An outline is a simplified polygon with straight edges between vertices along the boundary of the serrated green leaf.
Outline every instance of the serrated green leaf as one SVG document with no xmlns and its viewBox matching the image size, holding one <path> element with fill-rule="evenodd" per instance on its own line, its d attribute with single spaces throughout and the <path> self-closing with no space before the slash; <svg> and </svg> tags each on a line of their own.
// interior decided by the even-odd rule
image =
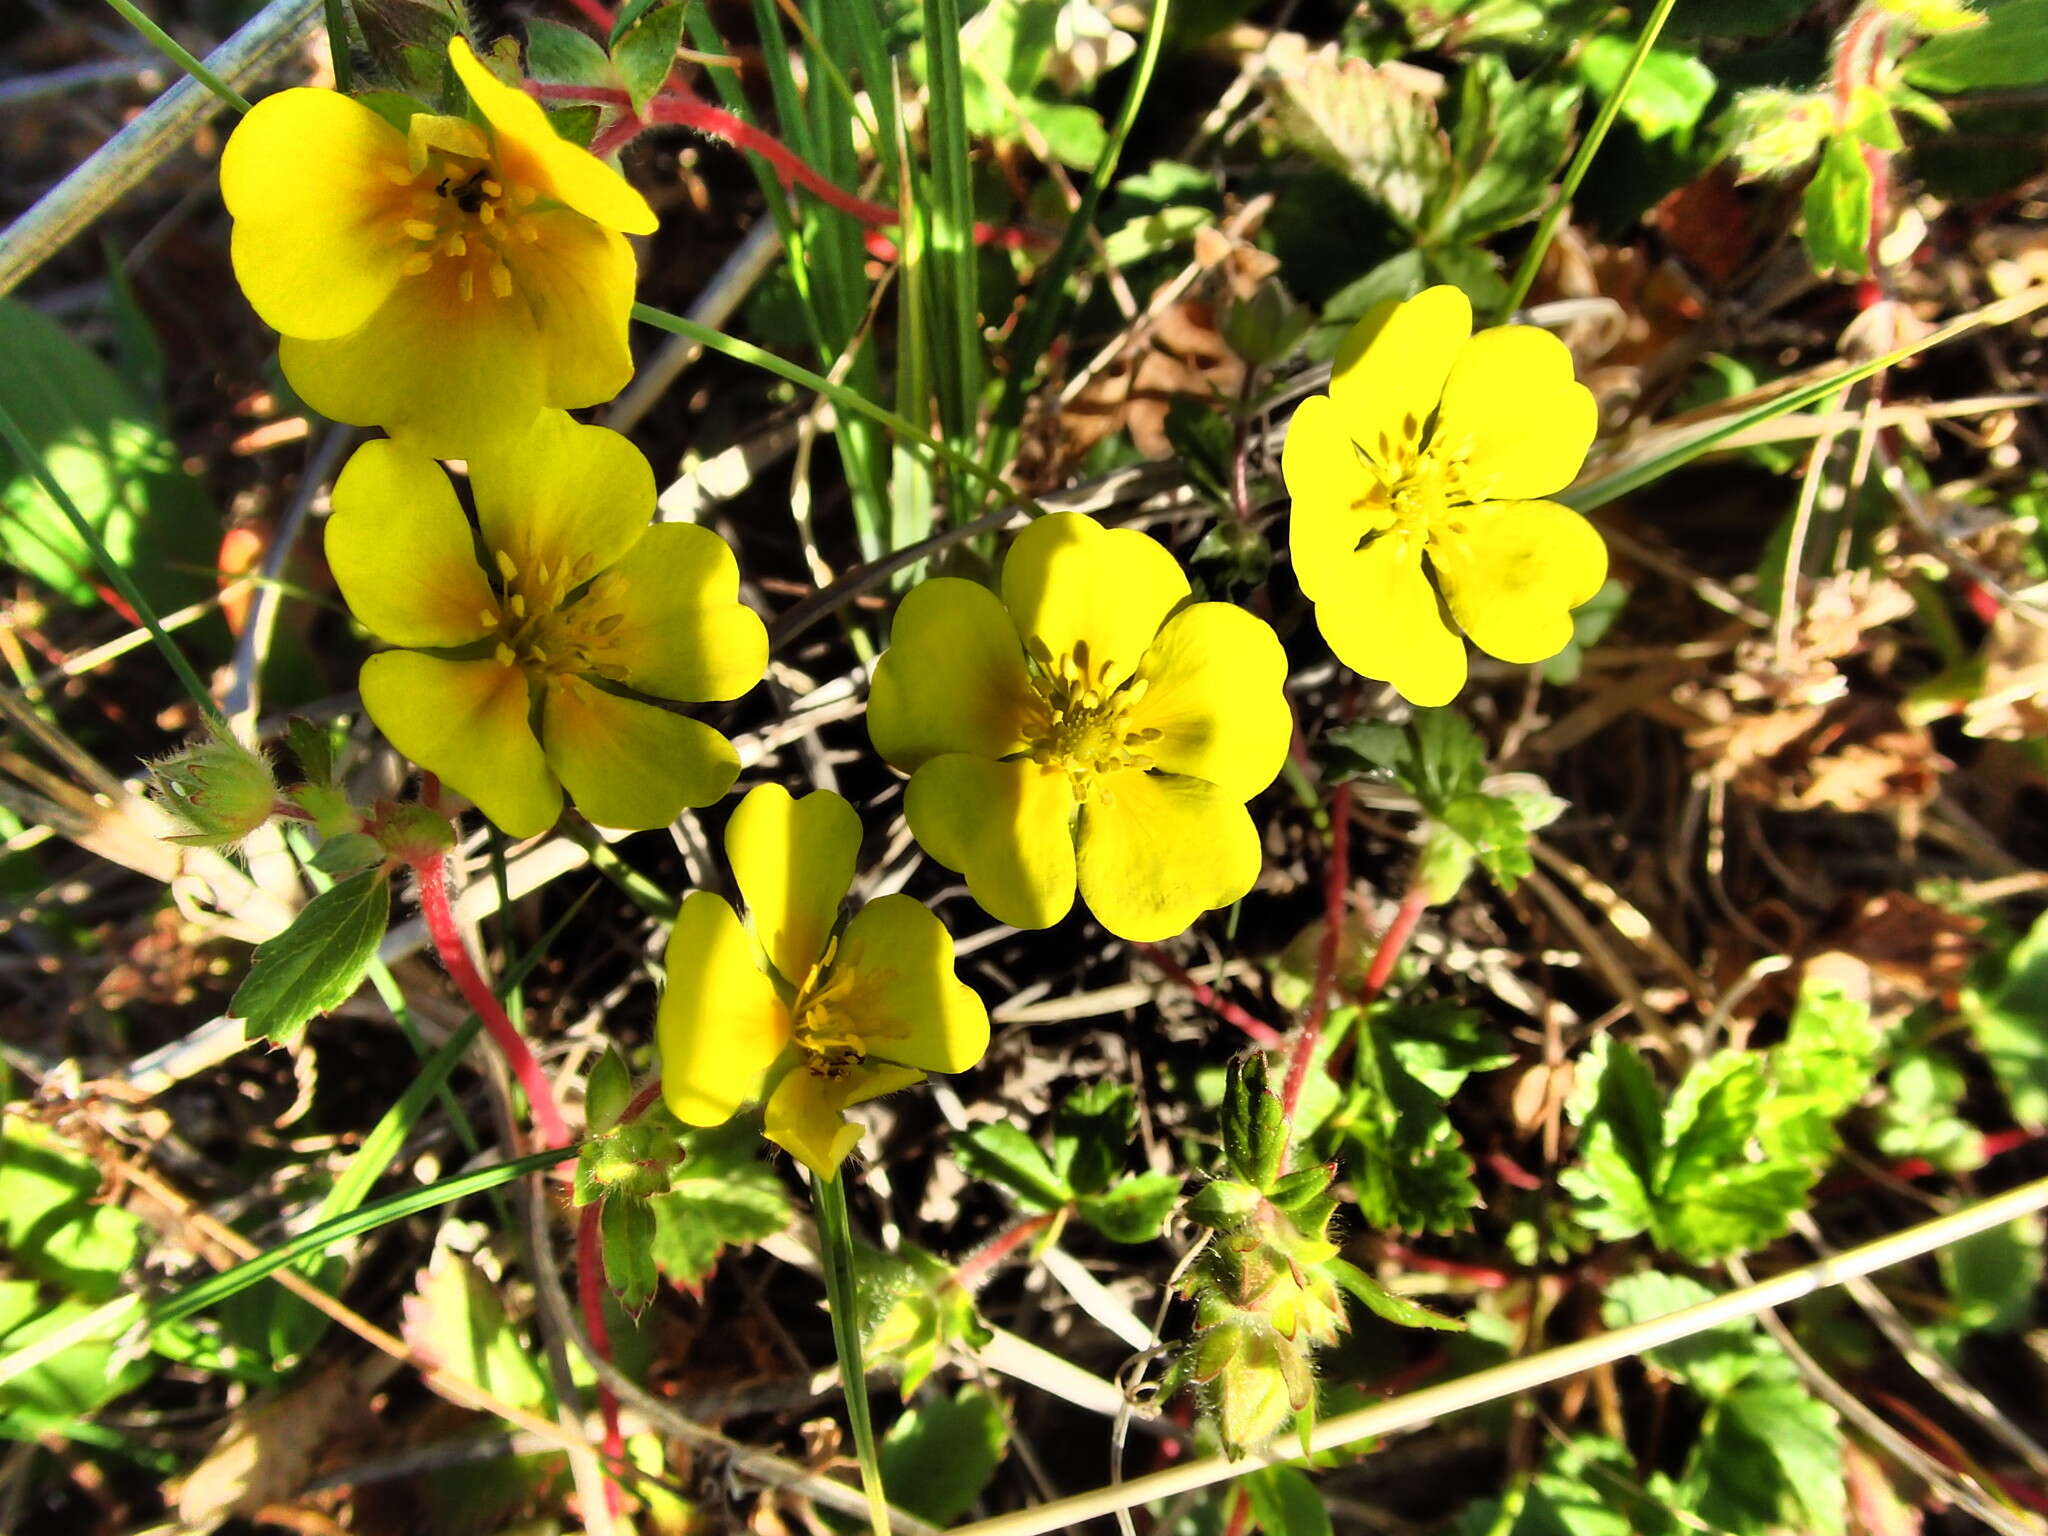
<svg viewBox="0 0 2048 1536">
<path fill-rule="evenodd" d="M 383 863 L 385 850 L 375 837 L 365 833 L 349 832 L 329 839 L 320 846 L 311 861 L 311 867 L 329 876 L 345 877 Z"/>
<path fill-rule="evenodd" d="M 1124 1166 L 1136 1123 L 1136 1094 L 1127 1084 L 1104 1081 L 1088 1085 L 1066 1096 L 1054 1110 L 1052 1165 L 1067 1187 L 1079 1196 L 1097 1193 L 1106 1188 Z"/>
<path fill-rule="evenodd" d="M 905 1412 L 889 1430 L 880 1448 L 882 1479 L 892 1503 L 936 1526 L 948 1526 L 965 1515 L 992 1479 L 1006 1452 L 1010 1426 L 1001 1401 L 981 1387 L 962 1386 L 952 1398 L 933 1397 Z"/>
<path fill-rule="evenodd" d="M 630 97 L 636 113 L 644 113 L 649 100 L 659 91 L 673 69 L 687 10 L 687 0 L 674 0 L 645 9 L 631 21 L 622 13 L 619 26 L 615 27 L 611 62 Z"/>
<path fill-rule="evenodd" d="M 649 1252 L 660 1272 L 681 1289 L 696 1292 L 726 1248 L 759 1241 L 785 1228 L 793 1211 L 781 1180 L 760 1154 L 761 1144 L 756 1127 L 744 1116 L 724 1126 L 696 1132 L 683 1138 L 683 1162 L 672 1178 L 669 1192 L 648 1199 L 655 1223 Z"/>
<path fill-rule="evenodd" d="M 1577 1165 L 1560 1175 L 1560 1183 L 1579 1200 L 1578 1217 L 1595 1234 L 1619 1241 L 1649 1229 L 1662 1152 L 1662 1111 L 1654 1082 L 1638 1053 L 1604 1034 L 1580 1060 L 1568 1113 L 1582 1132 Z"/>
<path fill-rule="evenodd" d="M 1253 1522 L 1265 1536 L 1330 1536 L 1332 1526 L 1325 1502 L 1308 1476 L 1296 1467 L 1267 1465 L 1245 1476 L 1236 1485 L 1250 1502 Z"/>
<path fill-rule="evenodd" d="M 1945 1284 L 1957 1307 L 1956 1325 L 1963 1331 L 2009 1332 L 2022 1327 L 2030 1316 L 2033 1300 L 2044 1275 L 2044 1225 L 2040 1217 L 2029 1217 L 1961 1239 L 1937 1252 Z"/>
<path fill-rule="evenodd" d="M 147 1380 L 156 1366 L 146 1357 L 116 1359 L 117 1340 L 99 1339 L 76 1344 L 0 1386 L 0 1435 L 11 1420 L 68 1421 L 93 1412 Z M 49 1304 L 34 1281 L 0 1278 L 0 1357 L 15 1353 L 80 1322 L 95 1310 L 91 1305 L 70 1300 Z"/>
<path fill-rule="evenodd" d="M 300 777 L 306 783 L 319 786 L 330 786 L 334 780 L 334 740 L 328 729 L 303 716 L 293 716 L 288 720 L 284 736 L 284 744 L 297 765 Z"/>
<path fill-rule="evenodd" d="M 1460 77 L 1457 120 L 1451 135 L 1457 187 L 1431 222 L 1432 247 L 1468 246 L 1535 217 L 1549 197 L 1549 188 L 1566 155 L 1580 98 L 1579 88 L 1516 79 L 1498 55 L 1478 54 L 1468 61 Z"/>
<path fill-rule="evenodd" d="M 1172 1174 L 1148 1172 L 1121 1181 L 1099 1193 L 1081 1197 L 1076 1208 L 1078 1216 L 1113 1242 L 1132 1244 L 1156 1240 L 1180 1196 L 1181 1180 Z"/>
<path fill-rule="evenodd" d="M 1878 1110 L 1874 1138 L 1878 1150 L 1891 1159 L 1921 1158 L 1946 1173 L 1973 1171 L 1984 1163 L 1982 1132 L 1959 1112 L 1968 1086 L 1963 1070 L 1947 1055 L 1930 1050 L 1911 1050 L 1894 1056 L 1887 1078 L 1888 1093 Z"/>
<path fill-rule="evenodd" d="M 1357 1267 L 1342 1259 L 1330 1259 L 1322 1266 L 1340 1288 L 1384 1321 L 1403 1327 L 1463 1332 L 1464 1323 L 1423 1306 L 1389 1289 Z"/>
<path fill-rule="evenodd" d="M 2048 49 L 2042 48 L 2042 39 L 2048 36 L 2048 0 L 2003 0 L 1984 9 L 1985 25 L 1931 38 L 1905 59 L 1903 74 L 1915 87 L 1938 94 L 2024 87 L 2048 82 Z"/>
<path fill-rule="evenodd" d="M 2007 956 L 1998 979 L 1981 987 L 1966 988 L 1961 997 L 1963 1018 L 2006 1095 L 2015 1121 L 2030 1129 L 2048 1128 L 2048 914 L 2044 914 Z"/>
<path fill-rule="evenodd" d="M 499 1294 L 471 1256 L 439 1245 L 402 1307 L 402 1334 L 414 1354 L 480 1386 L 518 1407 L 540 1412 L 552 1399 L 545 1377 L 510 1322 Z"/>
<path fill-rule="evenodd" d="M 1711 1528 L 1738 1536 L 1765 1536 L 1769 1532 L 1790 1528 L 1807 1536 L 1841 1536 L 1847 1526 L 1842 1437 L 1833 1412 L 1797 1377 L 1745 1381 L 1713 1406 L 1678 1488 L 1678 1504 Z"/>
<path fill-rule="evenodd" d="M 1297 59 L 1275 58 L 1263 82 L 1281 135 L 1311 158 L 1346 177 L 1407 231 L 1420 234 L 1451 188 L 1454 176 L 1450 144 L 1439 123 L 1436 102 L 1419 87 L 1417 74 L 1343 55 L 1334 44 Z"/>
<path fill-rule="evenodd" d="M 1803 239 L 1815 272 L 1862 276 L 1868 274 L 1868 245 L 1874 188 L 1861 143 L 1852 134 L 1838 133 L 1829 141 L 1803 197 Z"/>
<path fill-rule="evenodd" d="M 1790 1363 L 1750 1319 L 1741 1319 L 1704 1330 L 1646 1353 L 1648 1361 L 1712 1400 L 1721 1397 L 1758 1372 L 1782 1374 Z M 1715 1293 L 1689 1277 L 1645 1270 L 1609 1283 L 1602 1306 L 1602 1321 L 1612 1330 L 1658 1318 L 1711 1300 Z"/>
<path fill-rule="evenodd" d="M 343 1003 L 360 984 L 389 923 L 389 880 L 381 869 L 371 869 L 343 880 L 312 899 L 284 932 L 256 947 L 250 971 L 232 998 L 229 1013 L 244 1020 L 248 1036 L 287 1045 L 297 1040 L 310 1019 Z"/>
<path fill-rule="evenodd" d="M 1011 1191 L 1025 1208 L 1040 1211 L 1057 1209 L 1071 1202 L 1075 1193 L 1035 1141 L 1023 1129 L 1006 1121 L 976 1126 L 955 1140 L 955 1150 L 962 1169 L 971 1177 L 996 1183 Z"/>
</svg>

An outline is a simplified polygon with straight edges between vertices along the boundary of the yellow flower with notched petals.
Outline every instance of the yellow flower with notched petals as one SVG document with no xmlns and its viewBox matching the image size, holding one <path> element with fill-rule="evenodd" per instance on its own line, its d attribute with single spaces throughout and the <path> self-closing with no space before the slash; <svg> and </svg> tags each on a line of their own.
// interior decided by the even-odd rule
<svg viewBox="0 0 2048 1536">
<path fill-rule="evenodd" d="M 768 650 L 763 621 L 738 601 L 738 565 L 723 539 L 695 524 L 650 524 L 656 493 L 648 462 L 624 437 L 550 411 L 521 437 L 468 461 L 480 527 L 473 532 L 448 478 L 431 458 L 396 440 L 375 440 L 356 451 L 336 483 L 324 547 L 343 597 L 362 624 L 396 647 L 365 662 L 359 685 L 368 714 L 398 751 L 464 793 L 507 834 L 526 837 L 554 824 L 566 789 L 586 817 L 603 826 L 646 830 L 666 825 L 683 807 L 707 805 L 728 791 L 739 769 L 734 747 L 713 728 L 642 698 L 691 702 L 734 699 L 761 680 Z"/>
<path fill-rule="evenodd" d="M 632 376 L 626 327 L 635 285 L 635 259 L 621 233 L 645 234 L 657 227 L 653 211 L 614 169 L 556 134 L 537 103 L 489 73 L 459 37 L 449 55 L 483 122 L 417 112 L 403 132 L 364 103 L 332 91 L 296 87 L 263 99 L 242 119 L 223 153 L 220 184 L 234 222 L 231 251 L 236 276 L 258 315 L 283 337 L 279 359 L 289 383 L 316 411 L 343 422 L 381 426 L 437 457 L 466 457 L 493 438 L 525 429 L 543 407 L 579 408 L 612 399 Z"/>
<path fill-rule="evenodd" d="M 1574 379 L 1571 353 L 1554 335 L 1528 326 L 1503 326 L 1473 334 L 1470 302 L 1455 288 L 1440 285 L 1406 302 L 1381 304 L 1354 327 L 1339 350 L 1328 396 L 1309 397 L 1294 416 L 1283 449 L 1283 474 L 1293 502 L 1290 543 L 1296 577 L 1333 652 L 1356 673 L 1389 682 L 1415 705 L 1445 705 L 1462 689 L 1468 671 L 1461 631 L 1489 655 L 1514 663 L 1542 662 L 1562 650 L 1574 634 L 1570 610 L 1592 598 L 1606 578 L 1607 554 L 1598 533 L 1578 512 L 1548 499 L 1575 478 L 1596 432 L 1597 412 L 1591 394 Z"/>
<path fill-rule="evenodd" d="M 859 818 L 843 798 L 823 790 L 795 800 L 779 785 L 763 784 L 746 795 L 727 826 L 726 850 L 753 932 L 722 897 L 699 890 L 685 900 L 665 953 L 667 981 L 656 1028 L 665 1101 L 682 1122 L 699 1126 L 720 1125 L 745 1104 L 765 1099 L 763 1134 L 828 1179 L 858 1143 L 860 1128 L 845 1120 L 845 1109 L 919 1081 L 929 1072 L 958 1073 L 978 1062 L 989 1044 L 989 1023 L 980 998 L 955 977 L 952 939 L 938 919 L 911 896 L 888 894 L 864 906 L 840 927 L 839 910 L 851 884 L 861 833 Z"/>
<path fill-rule="evenodd" d="M 1078 513 L 1043 516 L 1016 539 L 1001 570 L 1001 596 L 972 581 L 937 577 L 906 596 L 894 621 L 891 646 L 876 666 L 868 714 L 871 738 L 884 759 L 910 773 L 905 814 L 920 843 L 938 862 L 963 873 L 976 900 L 1000 921 L 1028 929 L 1050 926 L 1070 909 L 1077 889 L 1103 927 L 1127 940 L 1150 941 L 1178 934 L 1201 913 L 1242 898 L 1261 868 L 1261 842 L 1245 804 L 1278 774 L 1291 733 L 1283 653 L 1269 625 L 1228 603 L 1189 603 L 1189 582 L 1165 547 L 1135 530 L 1105 530 Z"/>
</svg>

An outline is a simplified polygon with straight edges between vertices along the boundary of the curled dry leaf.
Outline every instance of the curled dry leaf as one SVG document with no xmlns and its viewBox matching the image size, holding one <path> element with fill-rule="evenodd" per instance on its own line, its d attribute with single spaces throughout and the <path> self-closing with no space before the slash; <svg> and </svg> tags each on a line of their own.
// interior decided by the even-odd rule
<svg viewBox="0 0 2048 1536">
<path fill-rule="evenodd" d="M 295 1497 L 310 1476 L 318 1449 L 333 1438 L 337 1421 L 354 1406 L 357 1391 L 351 1370 L 340 1364 L 327 1367 L 287 1393 L 254 1399 L 231 1420 L 226 1432 L 178 1489 L 176 1501 L 180 1521 L 187 1526 L 209 1529 L 222 1522 Z"/>
</svg>

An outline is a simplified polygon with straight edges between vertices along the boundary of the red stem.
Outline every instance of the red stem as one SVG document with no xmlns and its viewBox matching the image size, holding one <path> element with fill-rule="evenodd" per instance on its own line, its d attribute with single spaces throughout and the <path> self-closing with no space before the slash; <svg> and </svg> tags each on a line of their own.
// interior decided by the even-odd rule
<svg viewBox="0 0 2048 1536">
<path fill-rule="evenodd" d="M 952 1283 L 970 1290 L 1008 1256 L 1051 1224 L 1058 1212 L 1044 1212 L 1020 1220 L 971 1255 L 954 1269 Z"/>
<path fill-rule="evenodd" d="M 580 1208 L 577 1236 L 577 1283 L 583 1322 L 593 1352 L 608 1363 L 614 1360 L 603 1303 L 605 1281 L 601 1239 L 601 1200 Z M 609 1463 L 623 1462 L 624 1446 L 620 1425 L 618 1400 L 608 1386 L 599 1381 L 597 1393 L 604 1430 L 601 1452 Z M 618 1487 L 607 1472 L 606 1495 L 610 1513 L 615 1517 L 622 1511 Z"/>
<path fill-rule="evenodd" d="M 1235 1026 L 1260 1045 L 1271 1048 L 1283 1042 L 1282 1034 L 1238 1005 L 1221 996 L 1211 987 L 1195 978 L 1171 956 L 1158 946 L 1150 943 L 1139 943 L 1135 947 L 1173 980 L 1185 989 L 1197 1003 L 1209 1009 L 1225 1022 Z"/>
<path fill-rule="evenodd" d="M 896 209 L 852 195 L 821 175 L 777 139 L 687 91 L 673 86 L 649 103 L 647 122 L 687 127 L 719 139 L 743 151 L 755 153 L 767 159 L 784 185 L 804 186 L 829 205 L 867 224 L 886 227 L 900 222 Z"/>
<path fill-rule="evenodd" d="M 1330 803 L 1332 834 L 1325 884 L 1325 930 L 1319 950 L 1317 969 L 1309 1008 L 1300 1029 L 1286 1075 L 1281 1102 L 1284 1115 L 1292 1121 L 1329 1009 L 1346 916 L 1349 870 L 1350 785 L 1341 783 L 1332 791 Z"/>
<path fill-rule="evenodd" d="M 662 1080 L 658 1077 L 641 1090 L 621 1113 L 618 1124 L 623 1125 L 635 1122 L 662 1094 Z"/>
<path fill-rule="evenodd" d="M 1241 1491 L 1232 1489 L 1230 1513 L 1224 1536 L 1245 1536 L 1250 1529 L 1253 1511 L 1250 1499 Z"/>
<path fill-rule="evenodd" d="M 436 852 L 415 863 L 423 915 L 436 950 L 464 998 L 500 1050 L 528 1098 L 531 1113 L 546 1147 L 564 1147 L 573 1141 L 543 1070 L 472 960 L 455 919 L 449 894 L 445 856 Z"/>
<path fill-rule="evenodd" d="M 608 38 L 616 18 L 597 0 L 568 0 L 572 7 L 603 31 Z"/>
</svg>

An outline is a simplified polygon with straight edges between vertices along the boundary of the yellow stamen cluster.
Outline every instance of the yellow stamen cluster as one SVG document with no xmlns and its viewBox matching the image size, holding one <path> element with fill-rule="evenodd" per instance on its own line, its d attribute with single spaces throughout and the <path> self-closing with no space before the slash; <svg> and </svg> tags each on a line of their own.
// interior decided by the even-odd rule
<svg viewBox="0 0 2048 1536">
<path fill-rule="evenodd" d="M 401 192 L 393 199 L 394 237 L 415 245 L 400 270 L 407 276 L 425 275 L 443 262 L 461 300 L 471 301 L 481 289 L 496 298 L 509 298 L 516 287 L 506 250 L 539 240 L 539 227 L 521 215 L 538 200 L 534 187 L 511 181 L 495 161 L 480 131 L 460 120 L 414 119 L 409 159 L 385 165 L 386 176 Z"/>
<path fill-rule="evenodd" d="M 1141 678 L 1116 686 L 1110 682 L 1115 664 L 1111 657 L 1095 661 L 1085 640 L 1078 641 L 1071 653 L 1054 656 L 1043 641 L 1034 637 L 1029 648 L 1040 709 L 1028 726 L 1029 758 L 1044 766 L 1065 768 L 1076 799 L 1085 802 L 1094 794 L 1108 804 L 1112 797 L 1096 780 L 1125 769 L 1151 769 L 1155 761 L 1142 750 L 1162 736 L 1158 729 L 1131 730 L 1127 727 L 1126 714 L 1144 695 L 1149 685 Z"/>
<path fill-rule="evenodd" d="M 498 635 L 495 655 L 502 664 L 522 667 L 535 681 L 588 674 L 615 681 L 624 679 L 625 669 L 605 655 L 615 649 L 624 614 L 619 605 L 624 593 L 624 580 L 611 571 L 591 581 L 593 561 L 589 554 L 551 570 L 541 561 L 524 572 L 504 550 L 494 551 L 494 564 L 503 592 L 497 610 L 485 610 L 479 618 Z"/>
<path fill-rule="evenodd" d="M 1361 545 L 1389 532 L 1424 539 L 1458 536 L 1464 530 L 1458 513 L 1487 499 L 1486 488 L 1472 483 L 1464 454 L 1432 432 L 1426 440 L 1419 434 L 1396 439 L 1383 436 L 1375 447 L 1354 442 L 1355 451 L 1376 482 L 1374 490 L 1354 503 L 1354 509 L 1375 514 L 1376 526 L 1359 540 Z"/>
<path fill-rule="evenodd" d="M 842 957 L 840 939 L 833 937 L 799 989 L 792 1015 L 794 1042 L 805 1057 L 805 1066 L 813 1075 L 830 1078 L 840 1077 L 865 1063 L 872 1027 L 856 1021 L 860 999 L 890 980 L 889 974 L 868 971 L 851 952 Z"/>
</svg>

